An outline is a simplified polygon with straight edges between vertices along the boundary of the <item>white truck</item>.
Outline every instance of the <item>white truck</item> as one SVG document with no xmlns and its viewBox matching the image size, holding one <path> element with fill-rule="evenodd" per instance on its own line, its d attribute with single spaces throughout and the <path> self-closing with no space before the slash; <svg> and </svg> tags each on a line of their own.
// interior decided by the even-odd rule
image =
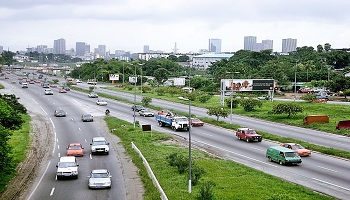
<svg viewBox="0 0 350 200">
<path fill-rule="evenodd" d="M 165 126 L 169 126 L 175 131 L 181 130 L 185 130 L 188 131 L 190 127 L 188 118 L 184 116 L 162 115 L 159 114 L 155 116 L 155 117 L 159 125 L 159 126 L 163 127 Z"/>
</svg>

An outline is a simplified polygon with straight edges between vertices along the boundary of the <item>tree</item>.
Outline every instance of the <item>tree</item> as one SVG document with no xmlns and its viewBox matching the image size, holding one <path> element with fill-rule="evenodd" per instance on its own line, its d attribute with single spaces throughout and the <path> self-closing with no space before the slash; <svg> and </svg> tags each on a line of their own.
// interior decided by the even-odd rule
<svg viewBox="0 0 350 200">
<path fill-rule="evenodd" d="M 329 43 L 325 43 L 324 48 L 325 51 L 328 52 L 331 50 L 331 45 Z"/>
<path fill-rule="evenodd" d="M 234 97 L 232 99 L 232 108 L 237 108 L 240 102 L 240 100 Z M 225 100 L 224 100 L 227 107 L 230 108 L 231 108 L 231 97 L 229 98 L 225 98 Z"/>
<path fill-rule="evenodd" d="M 8 51 L 3 51 L 1 55 L 2 59 L 3 57 L 3 63 L 1 63 L 9 66 L 16 62 L 15 58 L 14 60 L 13 58 L 15 54 L 14 52 Z"/>
<path fill-rule="evenodd" d="M 153 76 L 154 76 L 156 81 L 157 81 L 158 85 L 161 84 L 163 84 L 168 78 L 169 73 L 168 70 L 167 70 L 164 68 L 160 68 L 158 69 L 157 69 L 154 71 Z"/>
<path fill-rule="evenodd" d="M 228 116 L 229 112 L 230 111 L 223 109 L 225 108 L 219 107 L 212 107 L 208 108 L 207 114 L 210 116 L 214 115 L 214 117 L 215 115 L 218 122 L 219 118 L 220 117 L 226 118 Z"/>
<path fill-rule="evenodd" d="M 9 105 L 5 100 L 1 99 L 0 100 L 0 125 L 7 129 L 14 130 L 18 129 L 23 123 L 24 122 L 21 117 L 20 114 L 20 109 L 14 108 Z M 18 105 L 17 107 L 19 107 Z"/>
<path fill-rule="evenodd" d="M 322 53 L 324 50 L 322 45 L 320 44 L 318 45 L 317 46 L 317 51 L 318 53 Z"/>
<path fill-rule="evenodd" d="M 329 81 L 327 86 L 333 91 L 337 92 L 341 91 L 345 91 L 343 90 L 350 88 L 350 78 L 343 75 L 337 75 L 333 80 Z M 346 96 L 345 97 L 346 99 Z"/>
<path fill-rule="evenodd" d="M 152 102 L 152 98 L 150 97 L 143 97 L 141 101 L 142 104 L 146 106 L 147 106 Z"/>
<path fill-rule="evenodd" d="M 295 115 L 300 112 L 303 112 L 303 107 L 299 105 L 292 103 L 280 103 L 274 106 L 272 111 L 270 112 L 273 114 L 288 114 L 287 118 L 290 118 L 291 115 Z"/>
<path fill-rule="evenodd" d="M 245 98 L 240 100 L 240 105 L 243 106 L 244 110 L 248 112 L 256 110 L 253 108 L 258 107 L 262 107 L 262 102 L 259 100 L 251 98 L 245 99 Z"/>
</svg>

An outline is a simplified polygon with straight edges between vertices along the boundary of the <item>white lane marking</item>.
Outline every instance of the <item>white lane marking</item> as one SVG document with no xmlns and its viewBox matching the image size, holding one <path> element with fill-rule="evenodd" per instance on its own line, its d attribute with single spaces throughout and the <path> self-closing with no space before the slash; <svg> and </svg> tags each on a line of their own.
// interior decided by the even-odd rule
<svg viewBox="0 0 350 200">
<path fill-rule="evenodd" d="M 80 132 L 81 130 L 80 126 L 79 128 L 78 128 Z"/>
<path fill-rule="evenodd" d="M 52 188 L 51 193 L 50 191 L 50 196 L 52 196 L 54 192 L 55 188 Z"/>
<path fill-rule="evenodd" d="M 252 149 L 254 149 L 260 151 L 264 151 L 266 150 L 254 147 L 249 147 Z"/>
<path fill-rule="evenodd" d="M 46 111 L 40 106 L 41 110 L 47 115 Z"/>
<path fill-rule="evenodd" d="M 51 118 L 49 118 L 52 124 L 54 129 L 55 129 L 55 126 Z"/>
<path fill-rule="evenodd" d="M 91 161 L 92 159 L 92 154 L 89 154 Z"/>
<path fill-rule="evenodd" d="M 212 137 L 212 135 L 211 134 L 203 133 L 201 134 L 206 135 Z"/>
<path fill-rule="evenodd" d="M 58 157 L 60 158 L 60 153 L 58 153 Z"/>
<path fill-rule="evenodd" d="M 329 185 L 340 188 L 345 190 L 350 191 L 350 189 L 348 188 L 343 187 L 335 184 L 324 181 L 316 178 L 313 178 L 313 180 L 315 180 Z"/>
<path fill-rule="evenodd" d="M 35 192 L 42 180 L 48 169 L 51 162 L 49 160 L 49 162 L 45 170 L 37 184 L 32 192 L 28 198 L 28 200 L 30 200 L 30 199 Z"/>
<path fill-rule="evenodd" d="M 57 149 L 61 148 L 59 147 L 61 146 L 57 145 Z"/>
<path fill-rule="evenodd" d="M 323 169 L 334 172 L 336 172 L 338 171 L 327 168 L 319 166 L 318 167 L 322 169 Z"/>
</svg>

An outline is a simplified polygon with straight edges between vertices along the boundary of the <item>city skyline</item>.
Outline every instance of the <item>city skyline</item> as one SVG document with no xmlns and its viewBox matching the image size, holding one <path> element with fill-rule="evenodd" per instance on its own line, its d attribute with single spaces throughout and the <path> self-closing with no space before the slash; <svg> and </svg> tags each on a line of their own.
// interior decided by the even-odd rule
<svg viewBox="0 0 350 200">
<path fill-rule="evenodd" d="M 315 48 L 319 44 L 331 43 L 332 48 L 350 48 L 350 42 L 348 38 L 350 31 L 350 15 L 346 9 L 350 6 L 350 2 L 343 0 L 328 1 L 274 0 L 265 1 L 251 0 L 240 2 L 233 0 L 220 0 L 215 2 L 203 1 L 199 3 L 195 1 L 163 1 L 155 0 L 148 2 L 142 2 L 134 0 L 123 1 L 103 0 L 97 2 L 90 0 L 62 1 L 36 0 L 28 2 L 17 0 L 8 1 L 0 0 L 1 19 L 0 26 L 4 28 L 0 33 L 0 44 L 4 50 L 17 51 L 24 50 L 29 47 L 35 47 L 39 45 L 53 46 L 52 41 L 63 37 L 66 41 L 66 50 L 76 48 L 76 42 L 84 42 L 90 45 L 92 50 L 101 44 L 106 45 L 106 51 L 114 52 L 120 50 L 135 52 L 143 52 L 144 44 L 156 51 L 172 52 L 175 42 L 179 53 L 197 52 L 201 49 L 208 49 L 208 38 L 218 38 L 222 39 L 221 52 L 233 52 L 244 49 L 244 36 L 253 35 L 263 39 L 267 38 L 273 41 L 274 51 L 282 52 L 282 39 L 295 37 L 298 41 L 298 47 L 311 46 Z"/>
</svg>

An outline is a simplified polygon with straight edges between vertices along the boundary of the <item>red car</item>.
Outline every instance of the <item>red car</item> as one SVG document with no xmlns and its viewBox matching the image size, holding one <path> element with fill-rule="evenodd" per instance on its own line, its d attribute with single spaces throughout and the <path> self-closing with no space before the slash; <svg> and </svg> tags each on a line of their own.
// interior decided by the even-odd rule
<svg viewBox="0 0 350 200">
<path fill-rule="evenodd" d="M 68 155 L 66 156 L 83 156 L 84 154 L 84 149 L 80 143 L 72 143 L 68 145 L 66 154 Z"/>
<path fill-rule="evenodd" d="M 262 136 L 258 134 L 257 134 L 255 130 L 250 128 L 238 128 L 236 132 L 236 135 L 239 140 L 245 140 L 246 142 L 250 142 L 254 141 L 261 142 L 262 140 Z"/>
<path fill-rule="evenodd" d="M 204 126 L 204 122 L 203 122 L 197 118 L 191 118 L 191 125 L 194 126 Z"/>
<path fill-rule="evenodd" d="M 59 88 L 59 93 L 67 93 L 67 91 L 65 89 L 61 88 L 60 90 Z"/>
<path fill-rule="evenodd" d="M 280 146 L 294 150 L 295 152 L 299 154 L 299 156 L 309 156 L 311 155 L 311 151 L 305 148 L 299 144 L 293 143 L 281 143 Z"/>
</svg>

